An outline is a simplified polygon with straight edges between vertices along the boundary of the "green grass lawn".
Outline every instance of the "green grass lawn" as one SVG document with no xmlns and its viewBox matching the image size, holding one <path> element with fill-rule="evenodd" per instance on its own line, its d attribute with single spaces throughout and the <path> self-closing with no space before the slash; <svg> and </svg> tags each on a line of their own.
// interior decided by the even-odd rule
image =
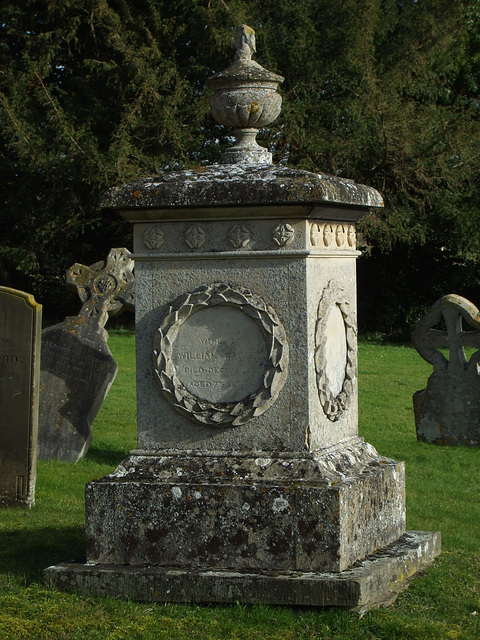
<svg viewBox="0 0 480 640">
<path fill-rule="evenodd" d="M 362 617 L 355 613 L 331 610 L 325 611 L 259 606 L 200 606 L 141 603 L 60 593 L 45 587 L 41 573 L 48 565 L 82 557 L 84 553 L 84 484 L 109 472 L 136 446 L 134 336 L 126 332 L 111 332 L 110 347 L 119 366 L 119 373 L 94 425 L 94 440 L 87 457 L 76 464 L 43 461 L 38 464 L 35 506 L 29 511 L 8 508 L 0 512 L 0 640 L 91 640 L 175 640 L 179 639 L 232 640 L 268 639 L 291 640 L 469 639 L 480 638 L 480 495 L 479 450 L 426 445 L 416 442 L 411 396 L 415 391 L 424 387 L 431 368 L 411 348 L 361 342 L 359 349 L 359 432 L 383 454 L 406 462 L 407 486 L 407 524 L 409 529 L 441 530 L 444 550 L 433 566 L 415 580 L 391 607 L 368 612 Z"/>
</svg>

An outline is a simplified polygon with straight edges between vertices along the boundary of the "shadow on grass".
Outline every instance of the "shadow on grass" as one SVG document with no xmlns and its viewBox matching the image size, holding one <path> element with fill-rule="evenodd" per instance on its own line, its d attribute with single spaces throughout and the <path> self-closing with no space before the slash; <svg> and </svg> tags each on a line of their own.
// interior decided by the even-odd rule
<svg viewBox="0 0 480 640">
<path fill-rule="evenodd" d="M 91 461 L 103 465 L 107 465 L 115 467 L 119 465 L 128 455 L 128 452 L 122 450 L 104 449 L 90 448 L 87 454 L 86 458 Z"/>
<path fill-rule="evenodd" d="M 19 529 L 12 531 L 0 531 L 0 572 L 9 573 L 22 579 L 28 584 L 35 582 L 41 582 L 43 578 L 43 570 L 49 566 L 71 560 L 85 562 L 85 537 L 83 525 L 76 527 L 49 527 L 38 529 Z"/>
</svg>

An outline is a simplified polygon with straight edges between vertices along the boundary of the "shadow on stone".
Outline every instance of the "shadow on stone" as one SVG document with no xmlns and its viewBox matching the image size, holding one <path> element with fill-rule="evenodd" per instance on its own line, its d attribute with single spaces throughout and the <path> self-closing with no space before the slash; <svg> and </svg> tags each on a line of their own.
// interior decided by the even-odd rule
<svg viewBox="0 0 480 640">
<path fill-rule="evenodd" d="M 40 398 L 40 421 L 38 451 L 38 459 L 43 460 L 56 459 L 69 462 L 75 462 L 85 454 L 92 440 L 91 426 L 117 373 L 116 363 L 107 345 L 108 334 L 105 329 L 99 327 L 94 319 L 88 319 L 82 324 L 78 324 L 78 317 L 68 317 L 64 322 L 44 330 L 42 337 L 41 375 Z"/>
</svg>

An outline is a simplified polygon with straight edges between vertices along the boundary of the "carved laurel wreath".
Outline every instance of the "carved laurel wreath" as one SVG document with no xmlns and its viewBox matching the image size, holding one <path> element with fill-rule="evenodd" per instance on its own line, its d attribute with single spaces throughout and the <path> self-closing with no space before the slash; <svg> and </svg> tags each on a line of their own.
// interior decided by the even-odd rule
<svg viewBox="0 0 480 640">
<path fill-rule="evenodd" d="M 262 299 L 245 289 L 233 288 L 223 283 L 216 283 L 212 285 L 202 285 L 190 293 L 185 294 L 176 299 L 169 308 L 158 329 L 154 339 L 154 367 L 164 395 L 177 411 L 189 418 L 214 427 L 237 426 L 265 412 L 275 401 L 287 378 L 289 350 L 284 329 L 273 308 Z M 172 357 L 172 348 L 180 327 L 187 319 L 199 310 L 220 305 L 227 305 L 243 311 L 258 324 L 266 341 L 268 357 L 262 384 L 259 389 L 238 402 L 224 403 L 213 403 L 195 396 L 187 389 L 178 377 Z"/>
<path fill-rule="evenodd" d="M 357 349 L 357 339 L 355 321 L 352 315 L 344 290 L 330 281 L 324 290 L 318 306 L 315 336 L 315 363 L 317 387 L 320 401 L 324 412 L 328 419 L 332 421 L 337 421 L 349 406 L 353 392 L 353 380 L 356 374 L 356 363 L 355 356 Z M 345 326 L 347 349 L 347 355 L 344 380 L 342 388 L 338 395 L 334 396 L 331 390 L 329 381 L 326 374 L 326 344 L 327 340 L 326 329 L 329 313 L 334 305 L 338 306 L 341 312 Z"/>
</svg>

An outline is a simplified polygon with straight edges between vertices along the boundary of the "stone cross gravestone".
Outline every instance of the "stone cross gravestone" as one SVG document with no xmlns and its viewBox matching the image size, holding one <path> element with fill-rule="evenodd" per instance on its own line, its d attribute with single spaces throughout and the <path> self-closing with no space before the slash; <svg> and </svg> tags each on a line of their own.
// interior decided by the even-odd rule
<svg viewBox="0 0 480 640">
<path fill-rule="evenodd" d="M 42 307 L 37 303 L 32 295 L 6 287 L 0 285 L 0 506 L 33 506 L 35 494 L 38 411 L 40 338 Z"/>
<path fill-rule="evenodd" d="M 125 307 L 132 309 L 134 302 L 133 262 L 128 251 L 124 248 L 111 250 L 107 259 L 90 266 L 75 264 L 67 271 L 67 284 L 76 287 L 83 304 L 78 316 L 68 317 L 61 323 L 45 329 L 42 333 L 42 348 L 38 456 L 40 460 L 54 459 L 75 462 L 86 454 L 92 440 L 91 427 L 117 373 L 117 365 L 107 345 L 108 334 L 104 327 L 109 316 L 117 313 Z"/>
<path fill-rule="evenodd" d="M 416 430 L 418 440 L 443 445 L 480 446 L 480 313 L 476 306 L 461 296 L 452 294 L 443 297 L 436 302 L 416 326 L 412 335 L 413 344 L 421 356 L 433 366 L 433 371 L 428 380 L 426 388 L 415 393 L 413 399 Z M 465 352 L 465 347 L 472 347 L 476 350 L 468 361 Z M 443 327 L 438 326 L 443 322 Z"/>
<path fill-rule="evenodd" d="M 234 126 L 237 143 L 223 156 L 222 165 L 165 173 L 113 189 L 105 196 L 105 206 L 122 214 L 133 223 L 136 270 L 137 419 L 138 447 L 113 473 L 86 486 L 87 564 L 63 564 L 46 570 L 46 578 L 58 587 L 145 600 L 192 602 L 258 602 L 315 606 L 370 606 L 391 600 L 413 573 L 439 553 L 439 534 L 405 531 L 404 464 L 382 457 L 358 435 L 356 329 L 355 222 L 371 208 L 382 206 L 381 196 L 373 189 L 343 179 L 271 164 L 271 154 L 255 142 L 257 128 L 269 124 L 278 114 L 281 100 L 275 89 L 282 80 L 250 59 L 255 47 L 253 30 L 243 26 L 237 32 L 237 56 L 231 67 L 213 77 L 212 113 L 222 122 Z"/>
</svg>

